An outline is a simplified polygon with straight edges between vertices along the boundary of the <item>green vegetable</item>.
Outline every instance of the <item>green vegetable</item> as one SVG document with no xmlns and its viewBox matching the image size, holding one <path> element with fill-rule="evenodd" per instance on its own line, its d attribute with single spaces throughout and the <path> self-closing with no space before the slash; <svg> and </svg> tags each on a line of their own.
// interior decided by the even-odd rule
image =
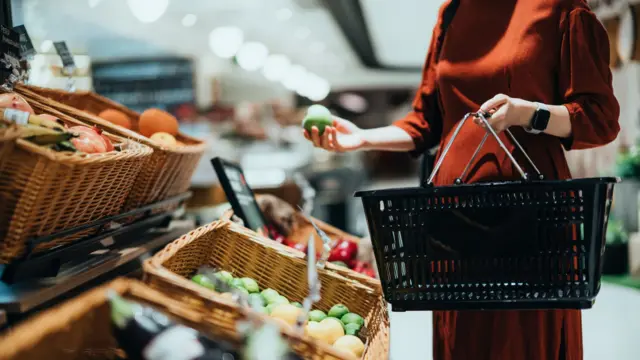
<svg viewBox="0 0 640 360">
<path fill-rule="evenodd" d="M 262 291 L 261 294 L 264 299 L 267 303 L 271 303 L 273 300 L 274 299 L 279 296 L 279 294 L 276 290 L 272 289 L 269 288 Z"/>
<path fill-rule="evenodd" d="M 215 290 L 215 286 L 212 280 L 205 275 L 203 274 L 198 274 L 190 279 L 194 282 L 202 286 L 212 290 Z"/>
<path fill-rule="evenodd" d="M 301 303 L 297 302 L 292 302 L 291 305 L 293 305 L 299 308 L 302 308 L 303 306 Z"/>
<path fill-rule="evenodd" d="M 302 125 L 310 134 L 313 127 L 317 127 L 321 136 L 324 132 L 325 128 L 333 125 L 333 118 L 330 111 L 325 107 L 321 105 L 311 105 L 308 110 Z"/>
<path fill-rule="evenodd" d="M 266 310 L 268 314 L 271 314 L 272 310 L 277 306 L 280 304 L 273 303 L 271 304 L 270 304 L 266 306 Z"/>
<path fill-rule="evenodd" d="M 243 289 L 247 290 L 246 289 L 242 280 L 243 279 L 235 278 L 230 282 L 230 284 L 229 285 L 234 288 Z"/>
<path fill-rule="evenodd" d="M 285 297 L 281 295 L 278 295 L 278 296 L 272 299 L 273 300 L 268 303 L 277 305 L 282 304 L 289 304 L 289 300 Z"/>
<path fill-rule="evenodd" d="M 249 293 L 258 293 L 260 292 L 258 284 L 255 280 L 247 277 L 245 277 L 240 279 L 243 283 L 243 287 L 249 291 Z"/>
<path fill-rule="evenodd" d="M 309 312 L 308 319 L 311 321 L 319 322 L 327 318 L 327 316 L 323 311 L 319 310 L 313 310 Z"/>
<path fill-rule="evenodd" d="M 341 304 L 336 304 L 338 305 L 334 305 L 329 311 L 327 316 L 332 317 L 339 319 L 340 319 L 349 312 L 349 309 L 345 306 Z"/>
<path fill-rule="evenodd" d="M 361 328 L 362 327 L 357 324 L 353 323 L 350 323 L 345 325 L 345 335 L 349 335 L 358 336 L 358 334 Z"/>
<path fill-rule="evenodd" d="M 250 293 L 249 296 L 248 301 L 249 299 L 249 304 L 253 307 L 257 306 L 259 307 L 263 307 L 267 304 L 263 297 L 259 294 L 255 293 Z"/>
<path fill-rule="evenodd" d="M 345 325 L 352 324 L 356 324 L 360 326 L 361 328 L 364 324 L 364 320 L 360 315 L 353 313 L 347 313 L 340 319 Z"/>
<path fill-rule="evenodd" d="M 221 281 L 226 282 L 224 283 L 230 284 L 233 279 L 233 275 L 229 272 L 225 271 L 220 271 L 216 273 L 215 274 L 214 276 Z"/>
</svg>

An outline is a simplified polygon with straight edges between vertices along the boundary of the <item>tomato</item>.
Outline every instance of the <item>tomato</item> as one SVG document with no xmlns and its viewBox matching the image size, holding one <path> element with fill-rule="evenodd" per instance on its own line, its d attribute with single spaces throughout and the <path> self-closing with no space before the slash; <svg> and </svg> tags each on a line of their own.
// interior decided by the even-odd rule
<svg viewBox="0 0 640 360">
<path fill-rule="evenodd" d="M 74 138 L 70 140 L 76 148 L 79 151 L 87 153 L 103 153 L 107 151 L 107 145 L 104 138 L 93 129 L 85 126 L 75 126 L 69 129 L 71 132 L 75 133 L 79 136 Z"/>
</svg>

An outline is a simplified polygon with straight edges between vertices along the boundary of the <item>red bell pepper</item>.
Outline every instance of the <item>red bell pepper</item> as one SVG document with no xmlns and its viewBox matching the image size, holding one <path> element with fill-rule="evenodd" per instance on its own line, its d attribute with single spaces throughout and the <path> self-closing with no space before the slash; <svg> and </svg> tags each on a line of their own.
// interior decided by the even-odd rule
<svg viewBox="0 0 640 360">
<path fill-rule="evenodd" d="M 331 261 L 340 261 L 348 264 L 357 257 L 358 248 L 357 243 L 346 240 L 339 240 L 334 248 L 332 249 L 328 260 Z"/>
</svg>

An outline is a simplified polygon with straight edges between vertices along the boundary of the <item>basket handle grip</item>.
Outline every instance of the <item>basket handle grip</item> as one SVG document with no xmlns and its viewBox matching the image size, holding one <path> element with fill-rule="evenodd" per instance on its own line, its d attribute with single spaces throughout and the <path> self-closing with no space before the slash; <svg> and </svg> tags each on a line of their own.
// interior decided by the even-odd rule
<svg viewBox="0 0 640 360">
<path fill-rule="evenodd" d="M 492 115 L 481 111 L 473 113 L 467 113 L 456 127 L 452 136 L 446 145 L 433 170 L 426 184 L 428 186 L 432 185 L 433 180 L 442 164 L 453 142 L 459 133 L 462 127 L 469 118 L 473 116 L 479 118 L 484 124 L 486 129 L 486 133 L 469 161 L 464 169 L 462 174 L 455 181 L 456 184 L 463 184 L 462 180 L 467 173 L 471 165 L 481 150 L 490 134 L 495 138 L 501 148 L 509 158 L 518 172 L 524 180 L 529 180 L 528 176 L 513 156 L 508 150 L 493 128 L 486 119 Z M 504 130 L 515 145 L 524 155 L 528 162 L 535 171 L 539 179 L 542 180 L 543 176 L 530 157 L 509 129 Z"/>
</svg>

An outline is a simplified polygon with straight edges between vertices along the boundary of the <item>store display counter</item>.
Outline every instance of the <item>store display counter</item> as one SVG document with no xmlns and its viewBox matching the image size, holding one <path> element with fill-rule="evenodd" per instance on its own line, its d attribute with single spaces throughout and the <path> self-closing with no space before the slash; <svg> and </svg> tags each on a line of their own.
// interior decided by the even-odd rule
<svg viewBox="0 0 640 360">
<path fill-rule="evenodd" d="M 0 282 L 0 310 L 5 312 L 5 323 L 10 324 L 18 320 L 31 311 L 41 306 L 49 304 L 65 297 L 77 290 L 99 278 L 123 268 L 127 265 L 164 246 L 194 228 L 191 224 L 173 222 L 167 229 L 153 229 L 146 232 L 135 241 L 123 246 L 110 250 L 97 250 L 90 255 L 88 260 L 65 267 L 56 277 L 22 282 L 11 284 Z M 2 318 L 0 314 L 0 324 L 2 324 Z"/>
</svg>

